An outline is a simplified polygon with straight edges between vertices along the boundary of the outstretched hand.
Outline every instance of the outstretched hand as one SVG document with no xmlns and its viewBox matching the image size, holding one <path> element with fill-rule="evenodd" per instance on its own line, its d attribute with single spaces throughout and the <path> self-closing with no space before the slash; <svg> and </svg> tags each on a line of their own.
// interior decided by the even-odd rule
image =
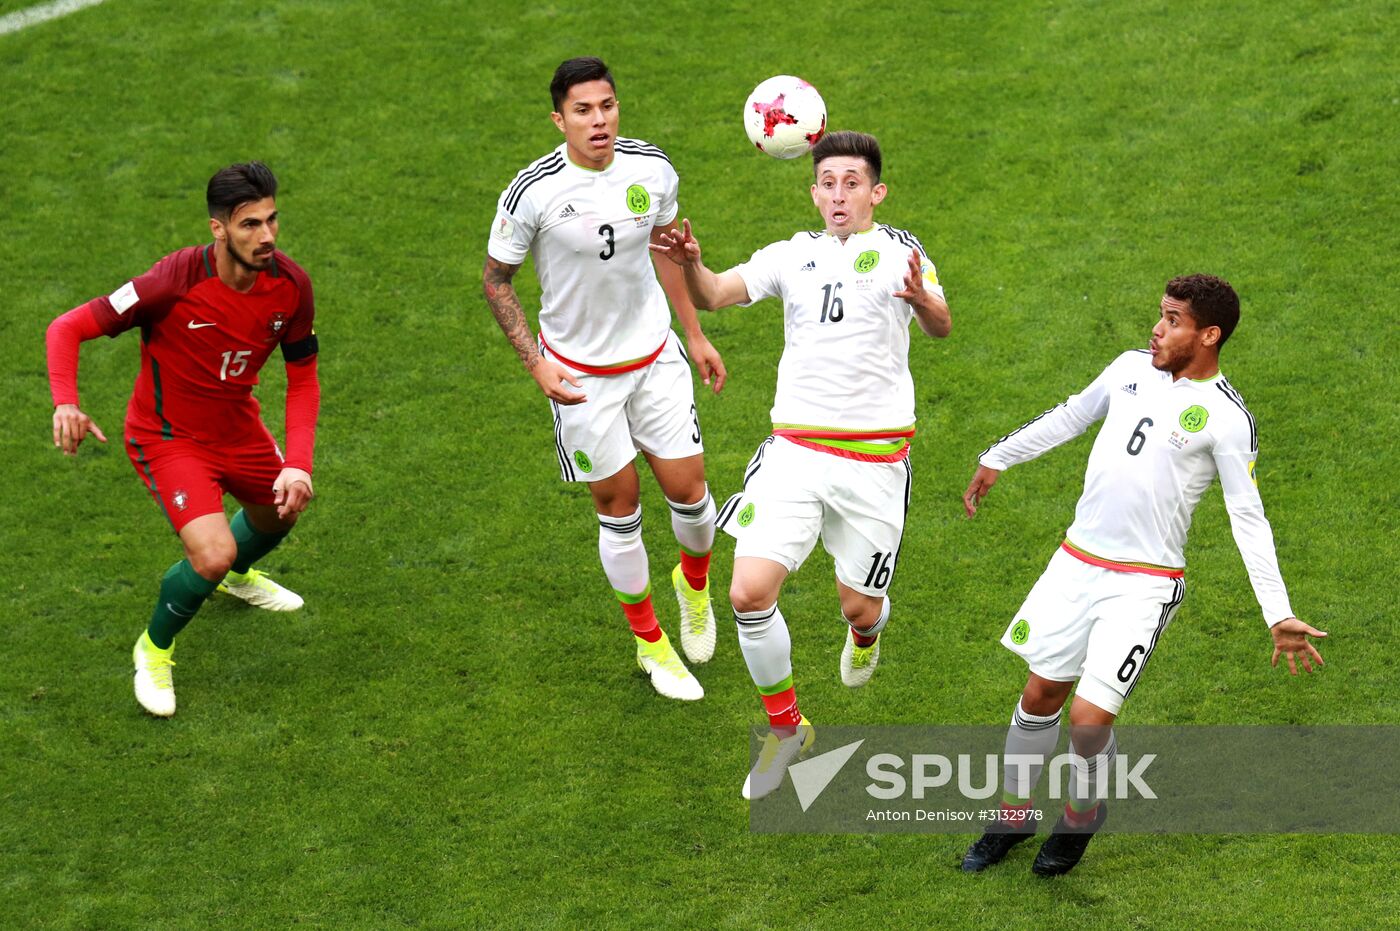
<svg viewBox="0 0 1400 931">
<path fill-rule="evenodd" d="M 1275 645 L 1270 666 L 1277 667 L 1281 655 L 1286 657 L 1290 675 L 1298 675 L 1297 662 L 1301 661 L 1305 670 L 1309 673 L 1313 672 L 1313 662 L 1320 666 L 1326 665 L 1317 650 L 1307 637 L 1326 638 L 1328 634 L 1312 627 L 1296 618 L 1289 618 L 1269 628 Z"/>
<path fill-rule="evenodd" d="M 65 455 L 74 456 L 80 444 L 87 434 L 92 433 L 102 444 L 107 442 L 105 435 L 94 421 L 75 404 L 61 404 L 56 407 L 53 416 L 53 437 L 54 445 L 62 449 Z"/>
<path fill-rule="evenodd" d="M 967 517 L 971 518 L 975 515 L 979 503 L 987 494 L 998 479 L 1000 472 L 985 466 L 979 465 L 963 497 L 963 501 Z"/>
<path fill-rule="evenodd" d="M 701 249 L 699 243 L 693 236 L 688 218 L 683 220 L 679 229 L 657 233 L 656 241 L 649 244 L 650 250 L 665 257 L 678 266 L 697 264 L 701 261 Z"/>
<path fill-rule="evenodd" d="M 922 258 L 917 250 L 911 250 L 903 280 L 903 288 L 893 293 L 894 297 L 900 298 L 915 306 L 922 306 L 927 290 L 924 285 L 924 280 L 922 270 Z"/>
</svg>

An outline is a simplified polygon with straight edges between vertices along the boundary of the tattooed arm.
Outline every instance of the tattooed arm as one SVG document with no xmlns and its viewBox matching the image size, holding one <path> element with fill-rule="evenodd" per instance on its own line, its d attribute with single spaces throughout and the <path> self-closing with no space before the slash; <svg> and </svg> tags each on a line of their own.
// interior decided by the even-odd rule
<svg viewBox="0 0 1400 931">
<path fill-rule="evenodd" d="M 531 374 L 544 394 L 555 402 L 568 405 L 582 403 L 587 397 L 582 393 L 568 390 L 564 382 L 579 388 L 581 384 L 568 369 L 540 354 L 511 279 L 521 266 L 502 263 L 488 256 L 483 271 L 483 288 L 485 297 L 499 326 L 510 341 L 527 372 Z"/>
</svg>

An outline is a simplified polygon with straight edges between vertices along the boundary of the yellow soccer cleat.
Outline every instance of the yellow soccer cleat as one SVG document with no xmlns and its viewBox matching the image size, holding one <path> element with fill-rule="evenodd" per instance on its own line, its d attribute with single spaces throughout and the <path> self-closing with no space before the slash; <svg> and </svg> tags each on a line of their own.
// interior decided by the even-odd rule
<svg viewBox="0 0 1400 931">
<path fill-rule="evenodd" d="M 788 768 L 798 756 L 807 752 L 815 743 L 815 731 L 806 717 L 802 716 L 793 734 L 785 738 L 779 738 L 777 734 L 770 732 L 765 738 L 756 762 L 746 778 L 742 792 L 744 798 L 750 800 L 760 799 L 774 792 L 781 784 Z"/>
<path fill-rule="evenodd" d="M 672 699 L 691 701 L 702 699 L 705 692 L 698 681 L 687 669 L 663 632 L 660 639 L 653 644 L 635 636 L 637 647 L 637 660 L 639 667 L 649 675 L 652 685 L 659 694 Z"/>
<path fill-rule="evenodd" d="M 146 711 L 157 717 L 171 717 L 176 711 L 176 702 L 171 668 L 175 665 L 172 658 L 174 646 L 163 650 L 155 646 L 144 630 L 133 649 L 134 675 L 134 689 L 137 700 Z"/>
<path fill-rule="evenodd" d="M 855 644 L 852 631 L 848 626 L 846 642 L 840 658 L 840 670 L 842 682 L 847 686 L 853 688 L 864 686 L 872 677 L 878 664 L 880 655 L 880 644 L 879 635 L 874 643 L 868 647 L 860 647 Z"/>
<path fill-rule="evenodd" d="M 710 597 L 710 587 L 708 582 L 703 590 L 697 591 L 691 588 L 682 571 L 681 565 L 677 564 L 672 573 L 672 580 L 680 610 L 680 625 L 682 647 L 686 657 L 692 664 L 703 664 L 713 657 L 716 641 L 716 624 Z"/>
<path fill-rule="evenodd" d="M 229 594 L 257 607 L 273 611 L 293 611 L 303 607 L 304 601 L 300 596 L 275 582 L 255 568 L 250 568 L 248 572 L 242 574 L 230 571 L 217 587 L 218 591 Z"/>
</svg>

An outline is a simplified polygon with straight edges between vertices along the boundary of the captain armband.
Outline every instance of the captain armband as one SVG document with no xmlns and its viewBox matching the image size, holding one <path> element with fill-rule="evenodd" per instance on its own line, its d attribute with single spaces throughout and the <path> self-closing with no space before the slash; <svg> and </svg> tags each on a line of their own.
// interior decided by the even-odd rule
<svg viewBox="0 0 1400 931">
<path fill-rule="evenodd" d="M 316 355 L 319 349 L 317 335 L 313 332 L 304 339 L 294 342 L 284 342 L 281 347 L 285 363 L 291 363 L 298 362 Z"/>
</svg>

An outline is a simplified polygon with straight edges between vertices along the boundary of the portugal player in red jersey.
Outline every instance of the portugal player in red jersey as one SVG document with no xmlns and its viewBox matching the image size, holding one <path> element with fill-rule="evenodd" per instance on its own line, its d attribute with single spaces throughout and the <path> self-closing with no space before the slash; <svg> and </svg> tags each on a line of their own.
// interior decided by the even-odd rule
<svg viewBox="0 0 1400 931">
<path fill-rule="evenodd" d="M 176 708 L 171 671 L 174 638 L 216 588 L 269 610 L 296 610 L 303 600 L 252 567 L 286 536 L 312 497 L 311 473 L 319 394 L 312 286 L 304 271 L 274 247 L 278 229 L 275 176 L 263 163 L 253 162 L 225 167 L 209 180 L 207 195 L 213 243 L 175 251 L 109 295 L 92 300 L 58 317 L 47 330 L 47 363 L 54 404 L 53 439 L 70 456 L 89 432 L 104 444 L 108 438 L 79 406 L 77 371 L 80 342 L 140 328 L 142 365 L 127 410 L 124 445 L 136 471 L 181 540 L 186 555 L 165 573 L 151 621 L 134 646 L 135 690 L 139 703 L 154 716 L 170 717 Z M 285 457 L 263 423 L 252 390 L 269 355 L 280 345 L 287 372 Z M 229 522 L 222 507 L 224 494 L 232 495 L 243 508 Z"/>
</svg>

